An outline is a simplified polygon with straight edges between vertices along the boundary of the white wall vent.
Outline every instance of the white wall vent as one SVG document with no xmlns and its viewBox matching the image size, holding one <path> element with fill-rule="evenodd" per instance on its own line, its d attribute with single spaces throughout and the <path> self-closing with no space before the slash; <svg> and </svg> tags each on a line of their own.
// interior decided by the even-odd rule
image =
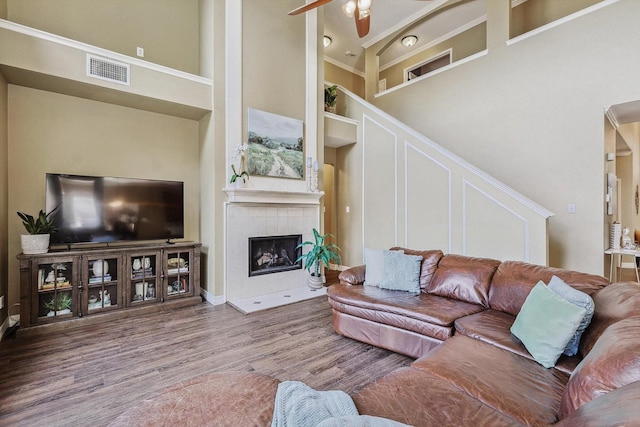
<svg viewBox="0 0 640 427">
<path fill-rule="evenodd" d="M 130 85 L 130 65 L 87 54 L 87 76 L 125 85 Z"/>
</svg>

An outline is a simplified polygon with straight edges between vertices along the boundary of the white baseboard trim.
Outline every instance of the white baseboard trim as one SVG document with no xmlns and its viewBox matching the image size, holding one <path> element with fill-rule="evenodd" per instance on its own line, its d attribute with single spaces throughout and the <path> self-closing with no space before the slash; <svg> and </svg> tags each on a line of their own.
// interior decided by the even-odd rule
<svg viewBox="0 0 640 427">
<path fill-rule="evenodd" d="M 632 269 L 636 268 L 636 267 L 635 263 L 629 262 L 622 262 L 620 266 L 620 268 L 628 269 Z"/>
<path fill-rule="evenodd" d="M 0 342 L 4 336 L 5 332 L 10 328 L 19 322 L 20 316 L 19 314 L 15 315 L 9 315 L 5 320 L 0 327 Z"/>
<path fill-rule="evenodd" d="M 201 296 L 209 303 L 213 305 L 218 305 L 226 303 L 226 298 L 222 295 L 217 296 L 210 294 L 207 290 L 201 289 Z"/>
<path fill-rule="evenodd" d="M 349 266 L 333 264 L 330 264 L 330 269 L 332 270 L 343 271 L 349 269 L 347 268 L 351 268 Z"/>
</svg>

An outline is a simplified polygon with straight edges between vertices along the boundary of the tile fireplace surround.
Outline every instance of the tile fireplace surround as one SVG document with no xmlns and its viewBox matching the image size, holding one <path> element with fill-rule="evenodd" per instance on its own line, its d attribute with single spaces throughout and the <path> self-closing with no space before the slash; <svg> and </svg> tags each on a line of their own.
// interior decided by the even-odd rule
<svg viewBox="0 0 640 427">
<path fill-rule="evenodd" d="M 320 200 L 324 192 L 299 192 L 259 190 L 239 188 L 237 189 L 225 189 L 228 199 L 225 205 L 225 290 L 227 302 L 244 313 L 254 312 L 311 298 L 326 294 L 326 289 L 310 290 L 306 284 L 306 270 L 296 270 L 249 277 L 248 270 L 249 246 L 248 242 L 250 237 L 260 237 L 301 234 L 304 241 L 313 239 L 312 229 L 320 226 Z"/>
</svg>

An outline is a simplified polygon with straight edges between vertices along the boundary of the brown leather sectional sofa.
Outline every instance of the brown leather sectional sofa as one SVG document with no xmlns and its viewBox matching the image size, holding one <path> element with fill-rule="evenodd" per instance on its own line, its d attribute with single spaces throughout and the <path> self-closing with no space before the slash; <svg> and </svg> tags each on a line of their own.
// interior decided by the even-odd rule
<svg viewBox="0 0 640 427">
<path fill-rule="evenodd" d="M 417 358 L 411 366 L 399 369 L 371 384 L 352 396 L 360 413 L 388 418 L 416 426 L 511 426 L 528 425 L 589 426 L 640 425 L 640 286 L 633 282 L 610 284 L 604 277 L 513 261 L 500 262 L 495 260 L 443 254 L 440 250 L 420 251 L 404 249 L 405 254 L 422 256 L 419 295 L 364 285 L 366 266 L 354 267 L 340 273 L 340 284 L 328 288 L 335 330 L 342 335 Z M 573 287 L 592 296 L 595 304 L 594 315 L 580 342 L 579 353 L 573 357 L 561 356 L 555 367 L 548 369 L 537 363 L 522 344 L 511 335 L 510 328 L 529 293 L 540 279 L 547 284 L 554 274 Z"/>
</svg>

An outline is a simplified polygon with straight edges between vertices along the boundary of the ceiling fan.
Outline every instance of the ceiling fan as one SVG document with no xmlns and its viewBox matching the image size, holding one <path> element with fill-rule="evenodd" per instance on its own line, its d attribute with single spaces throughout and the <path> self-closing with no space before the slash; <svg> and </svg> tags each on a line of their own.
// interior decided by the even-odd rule
<svg viewBox="0 0 640 427">
<path fill-rule="evenodd" d="M 360 38 L 365 37 L 369 32 L 370 27 L 371 7 L 372 0 L 348 0 L 343 4 L 342 9 L 343 13 L 350 18 L 354 17 L 357 33 Z M 328 3 L 333 0 L 314 0 L 293 10 L 288 13 L 290 15 L 297 15 L 316 8 Z"/>
</svg>

